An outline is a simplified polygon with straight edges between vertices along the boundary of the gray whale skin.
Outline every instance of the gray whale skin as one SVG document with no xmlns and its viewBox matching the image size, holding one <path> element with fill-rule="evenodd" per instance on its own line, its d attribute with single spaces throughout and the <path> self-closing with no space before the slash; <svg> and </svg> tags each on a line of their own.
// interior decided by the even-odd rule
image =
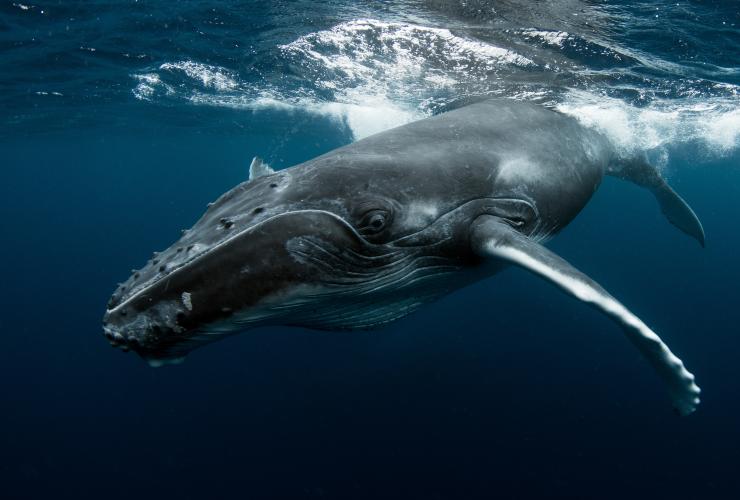
<svg viewBox="0 0 740 500">
<path fill-rule="evenodd" d="M 681 414 L 691 413 L 699 402 L 699 390 L 692 375 L 653 330 L 587 276 L 542 245 L 567 225 L 588 202 L 605 175 L 617 176 L 651 190 L 668 221 L 704 245 L 704 232 L 695 214 L 643 158 L 619 159 L 605 137 L 567 116 L 536 105 L 510 100 L 486 100 L 374 135 L 301 164 L 275 172 L 256 157 L 250 168 L 250 179 L 222 195 L 176 243 L 154 257 L 113 293 L 103 319 L 104 334 L 112 345 L 136 352 L 153 365 L 178 362 L 192 349 L 232 334 L 265 325 L 290 325 L 321 329 L 369 329 L 391 322 L 444 295 L 514 265 L 534 273 L 574 297 L 602 311 L 617 324 L 664 381 L 676 411 Z"/>
</svg>

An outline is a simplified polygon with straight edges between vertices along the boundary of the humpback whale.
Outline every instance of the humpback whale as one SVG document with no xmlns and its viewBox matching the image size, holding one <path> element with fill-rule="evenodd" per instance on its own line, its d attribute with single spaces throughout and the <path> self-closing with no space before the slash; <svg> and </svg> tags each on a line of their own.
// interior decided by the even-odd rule
<svg viewBox="0 0 740 500">
<path fill-rule="evenodd" d="M 104 334 L 112 345 L 135 352 L 154 365 L 181 361 L 192 349 L 232 334 L 265 325 L 285 325 L 344 330 L 375 328 L 396 320 L 449 293 L 514 265 L 529 271 L 598 310 L 616 322 L 665 383 L 676 411 L 689 415 L 699 403 L 699 390 L 692 375 L 653 330 L 588 276 L 542 245 L 570 222 L 588 202 L 606 174 L 619 177 L 651 190 L 668 221 L 703 245 L 705 235 L 697 216 L 644 158 L 621 159 L 604 136 L 579 124 L 576 119 L 535 104 L 503 99 L 478 102 L 371 136 L 290 168 L 275 171 L 256 157 L 250 168 L 250 178 L 222 195 L 175 244 L 153 257 L 113 293 L 103 319 Z"/>
</svg>

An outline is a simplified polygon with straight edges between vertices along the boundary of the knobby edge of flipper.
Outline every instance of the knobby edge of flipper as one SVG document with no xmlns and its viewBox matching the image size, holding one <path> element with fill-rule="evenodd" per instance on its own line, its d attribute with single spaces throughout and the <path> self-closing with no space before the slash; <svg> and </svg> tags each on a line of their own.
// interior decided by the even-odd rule
<svg viewBox="0 0 740 500">
<path fill-rule="evenodd" d="M 644 156 L 640 156 L 624 161 L 618 162 L 607 170 L 608 175 L 628 181 L 652 191 L 663 213 L 669 222 L 685 233 L 698 241 L 702 247 L 705 247 L 705 232 L 697 215 L 683 198 L 675 192 L 665 180 L 657 169 L 650 164 Z"/>
<path fill-rule="evenodd" d="M 675 409 L 681 415 L 688 415 L 694 411 L 699 403 L 700 388 L 695 384 L 695 377 L 685 367 L 683 363 L 649 327 L 592 279 L 543 246 L 517 231 L 498 217 L 484 215 L 477 218 L 471 226 L 470 241 L 472 250 L 481 257 L 498 259 L 521 267 L 551 282 L 565 292 L 598 309 L 620 325 L 629 339 L 653 367 L 666 384 Z"/>
</svg>

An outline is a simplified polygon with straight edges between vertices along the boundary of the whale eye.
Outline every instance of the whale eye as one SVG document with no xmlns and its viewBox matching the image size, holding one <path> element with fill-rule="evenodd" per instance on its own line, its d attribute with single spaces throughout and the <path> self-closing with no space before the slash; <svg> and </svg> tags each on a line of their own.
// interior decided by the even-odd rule
<svg viewBox="0 0 740 500">
<path fill-rule="evenodd" d="M 364 235 L 374 235 L 379 233 L 385 229 L 387 225 L 389 217 L 389 213 L 384 210 L 375 209 L 367 212 L 365 214 L 362 218 L 359 225 L 359 232 Z"/>
</svg>

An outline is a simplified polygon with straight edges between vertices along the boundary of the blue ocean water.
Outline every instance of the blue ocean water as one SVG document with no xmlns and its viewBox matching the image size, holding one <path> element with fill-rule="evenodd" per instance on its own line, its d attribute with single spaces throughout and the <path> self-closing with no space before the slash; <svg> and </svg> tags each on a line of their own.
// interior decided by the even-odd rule
<svg viewBox="0 0 740 500">
<path fill-rule="evenodd" d="M 1 220 L 0 355 L 0 497 L 7 498 L 639 498 L 722 499 L 739 497 L 740 324 L 737 220 L 740 216 L 740 13 L 737 2 L 400 0 L 379 2 L 321 1 L 239 2 L 86 1 L 24 2 L 0 3 L 0 96 Z M 705 250 L 667 224 L 650 195 L 633 185 L 608 178 L 582 214 L 548 246 L 596 279 L 661 334 L 695 374 L 703 390 L 700 410 L 685 419 L 674 416 L 659 380 L 609 320 L 525 272 L 513 269 L 460 291 L 380 331 L 331 333 L 292 328 L 261 328 L 195 351 L 183 365 L 156 369 L 111 348 L 101 334 L 101 318 L 114 285 L 193 223 L 211 200 L 246 178 L 250 158 L 258 154 L 276 168 L 285 168 L 375 132 L 427 116 L 481 95 L 505 96 L 550 105 L 605 133 L 623 155 L 646 154 L 701 217 L 708 237 Z"/>
</svg>

